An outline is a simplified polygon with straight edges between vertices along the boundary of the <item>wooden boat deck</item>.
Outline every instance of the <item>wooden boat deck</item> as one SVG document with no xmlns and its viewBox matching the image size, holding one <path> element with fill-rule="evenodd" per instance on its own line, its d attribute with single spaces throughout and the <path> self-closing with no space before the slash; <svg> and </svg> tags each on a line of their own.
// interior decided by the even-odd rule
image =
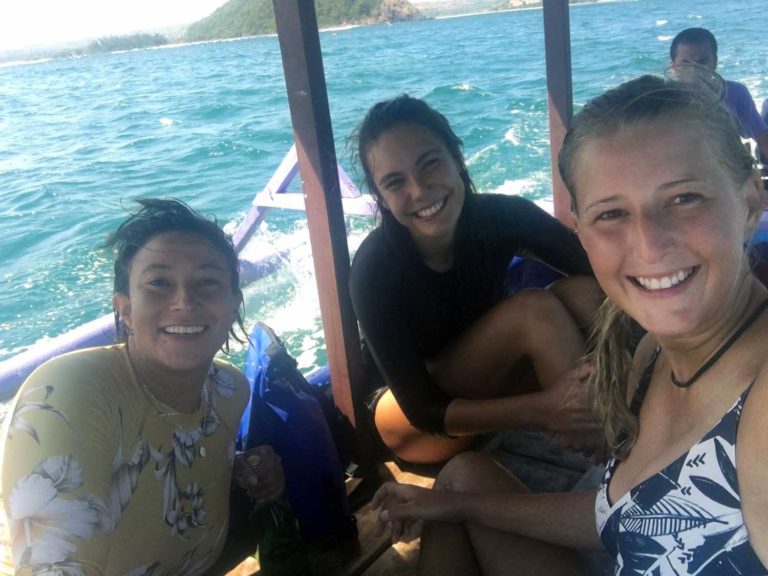
<svg viewBox="0 0 768 576">
<path fill-rule="evenodd" d="M 595 487 L 602 476 L 602 467 L 595 466 L 591 459 L 581 454 L 560 448 L 559 444 L 545 433 L 531 430 L 507 430 L 491 436 L 477 447 L 480 451 L 488 453 L 535 492 L 557 492 L 568 491 L 585 482 L 582 489 L 589 489 Z M 370 509 L 370 503 L 366 502 L 356 512 L 359 534 L 359 546 L 352 550 L 334 550 L 323 553 L 309 553 L 314 576 L 411 576 L 415 574 L 419 542 L 392 545 L 386 536 L 375 536 L 374 529 L 378 512 Z M 440 466 L 422 467 L 405 470 L 392 461 L 380 465 L 379 474 L 382 481 L 395 480 L 431 488 Z M 232 576 L 256 576 L 262 574 L 257 559 L 240 550 L 228 554 L 226 550 L 212 574 Z"/>
</svg>

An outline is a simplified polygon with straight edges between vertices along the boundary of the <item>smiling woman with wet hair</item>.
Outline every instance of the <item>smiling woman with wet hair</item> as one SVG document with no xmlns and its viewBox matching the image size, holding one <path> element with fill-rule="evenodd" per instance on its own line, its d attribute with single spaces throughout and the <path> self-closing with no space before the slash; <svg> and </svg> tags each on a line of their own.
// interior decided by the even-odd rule
<svg viewBox="0 0 768 576">
<path fill-rule="evenodd" d="M 220 554 L 227 537 L 231 479 L 244 488 L 257 503 L 272 501 L 283 491 L 283 477 L 279 459 L 268 446 L 235 456 L 234 437 L 249 395 L 248 382 L 236 367 L 213 356 L 225 346 L 236 322 L 242 326 L 237 257 L 230 241 L 214 221 L 203 217 L 176 200 L 144 199 L 107 242 L 116 253 L 113 304 L 121 344 L 72 352 L 53 359 L 39 367 L 20 388 L 9 414 L 9 428 L 3 440 L 2 491 L 17 574 L 58 573 L 97 574 L 205 574 Z"/>
<path fill-rule="evenodd" d="M 528 200 L 519 197 L 475 193 L 458 138 L 445 117 L 422 100 L 404 95 L 373 105 L 357 131 L 358 156 L 368 188 L 379 206 L 381 224 L 366 238 L 355 255 L 350 280 L 351 297 L 363 333 L 373 427 L 390 454 L 411 462 L 441 462 L 469 447 L 480 434 L 524 426 L 540 427 L 558 435 L 564 444 L 588 449 L 594 441 L 596 426 L 587 409 L 582 383 L 590 368 L 577 366 L 584 352 L 584 331 L 600 297 L 586 258 L 573 232 Z M 514 256 L 525 254 L 563 273 L 574 274 L 551 289 L 527 289 L 509 298 L 508 268 Z"/>
<path fill-rule="evenodd" d="M 136 200 L 142 209 L 128 217 L 107 240 L 106 247 L 114 252 L 114 293 L 127 295 L 129 291 L 129 275 L 131 263 L 138 252 L 146 243 L 152 237 L 165 232 L 184 232 L 198 236 L 206 240 L 225 260 L 230 276 L 230 285 L 239 291 L 239 262 L 231 241 L 214 219 L 209 220 L 199 215 L 183 203 L 159 199 L 148 198 Z M 127 338 L 124 325 L 120 323 L 116 309 L 116 325 L 119 340 L 124 342 Z M 236 315 L 236 322 L 242 334 L 245 334 L 241 310 L 239 306 Z M 242 342 L 233 327 L 229 335 Z"/>
</svg>

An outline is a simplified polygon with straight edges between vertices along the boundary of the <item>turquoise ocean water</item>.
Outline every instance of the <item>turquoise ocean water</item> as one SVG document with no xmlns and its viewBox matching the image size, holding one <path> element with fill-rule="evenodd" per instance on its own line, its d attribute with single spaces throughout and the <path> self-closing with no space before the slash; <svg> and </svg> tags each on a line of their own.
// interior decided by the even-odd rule
<svg viewBox="0 0 768 576">
<path fill-rule="evenodd" d="M 264 186 L 290 146 L 292 135 L 277 38 L 259 38 L 0 66 L 0 361 L 109 311 L 111 290 L 110 259 L 98 246 L 124 216 L 136 196 L 173 196 L 228 223 L 243 217 L 254 194 Z M 353 175 L 345 140 L 371 103 L 405 92 L 424 98 L 448 116 L 464 143 L 470 169 L 480 191 L 522 194 L 535 200 L 551 197 L 541 10 L 529 10 L 322 32 L 321 39 L 337 153 L 344 168 Z M 570 14 L 576 106 L 608 87 L 642 73 L 663 72 L 672 35 L 689 25 L 710 27 L 720 42 L 720 73 L 746 84 L 759 102 L 768 96 L 768 5 L 762 0 L 638 0 L 573 6 Z M 287 262 L 284 270 L 247 289 L 248 313 L 269 322 L 286 340 L 304 368 L 323 362 L 322 335 L 310 260 L 304 252 Z M 306 237 L 306 224 L 302 214 L 275 211 L 267 220 L 261 241 L 277 243 Z M 366 219 L 354 219 L 350 228 L 352 249 L 371 225 Z"/>
</svg>

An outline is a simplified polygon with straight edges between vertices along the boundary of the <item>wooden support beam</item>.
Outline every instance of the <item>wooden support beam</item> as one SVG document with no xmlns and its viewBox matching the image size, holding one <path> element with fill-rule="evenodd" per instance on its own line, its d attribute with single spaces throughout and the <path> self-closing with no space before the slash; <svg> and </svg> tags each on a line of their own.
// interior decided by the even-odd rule
<svg viewBox="0 0 768 576">
<path fill-rule="evenodd" d="M 353 402 L 353 390 L 361 390 L 362 370 L 359 335 L 348 289 L 349 255 L 341 199 L 337 166 L 314 2 L 310 0 L 273 0 L 286 84 L 305 202 L 327 352 L 335 402 L 342 412 L 355 424 L 355 407 L 362 404 Z"/>
<path fill-rule="evenodd" d="M 550 143 L 554 208 L 555 216 L 566 224 L 570 224 L 570 199 L 557 167 L 557 160 L 565 134 L 573 116 L 573 99 L 569 7 L 568 0 L 543 0 L 543 8 L 549 119 Z"/>
</svg>

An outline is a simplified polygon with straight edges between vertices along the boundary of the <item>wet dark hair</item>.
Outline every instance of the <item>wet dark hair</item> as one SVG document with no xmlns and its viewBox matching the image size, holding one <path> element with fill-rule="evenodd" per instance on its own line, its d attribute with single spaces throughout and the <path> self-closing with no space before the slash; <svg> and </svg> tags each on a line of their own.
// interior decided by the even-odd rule
<svg viewBox="0 0 768 576">
<path fill-rule="evenodd" d="M 591 100 L 574 118 L 559 155 L 558 168 L 571 197 L 573 208 L 577 211 L 575 172 L 583 146 L 596 138 L 619 134 L 632 135 L 632 131 L 645 126 L 684 126 L 696 133 L 703 148 L 709 152 L 711 160 L 720 163 L 737 185 L 742 185 L 755 175 L 755 161 L 741 142 L 736 124 L 730 112 L 721 101 L 720 94 L 709 85 L 652 76 L 644 76 L 625 83 Z M 632 323 L 627 315 L 607 298 L 588 345 L 588 353 L 595 370 L 588 384 L 595 411 L 602 419 L 608 449 L 620 458 L 626 455 L 634 443 L 638 430 L 637 418 L 629 409 L 626 402 L 626 384 L 631 368 L 630 347 Z"/>
<path fill-rule="evenodd" d="M 142 207 L 132 214 L 108 237 L 104 247 L 114 253 L 114 292 L 129 295 L 129 281 L 131 264 L 138 251 L 157 235 L 173 232 L 187 233 L 200 237 L 209 243 L 224 257 L 230 272 L 230 280 L 233 293 L 239 293 L 239 261 L 231 239 L 221 228 L 215 218 L 205 218 L 181 201 L 173 199 L 139 198 L 135 201 Z M 115 310 L 115 322 L 118 341 L 123 342 L 127 341 L 127 328 Z M 245 333 L 241 304 L 236 313 L 235 324 Z M 239 342 L 245 342 L 236 333 L 233 326 L 229 334 Z M 229 345 L 227 341 L 224 346 L 224 351 L 228 353 Z"/>
<path fill-rule="evenodd" d="M 374 196 L 383 222 L 395 219 L 386 208 L 381 195 L 375 183 L 369 163 L 370 150 L 378 139 L 385 133 L 398 126 L 410 124 L 426 128 L 442 141 L 457 164 L 460 176 L 465 188 L 465 198 L 475 194 L 475 187 L 469 175 L 461 147 L 463 142 L 455 133 L 446 118 L 423 100 L 403 94 L 394 98 L 379 102 L 370 108 L 353 136 L 357 142 L 357 159 L 364 173 L 366 187 Z"/>
<path fill-rule="evenodd" d="M 688 45 L 695 44 L 709 44 L 716 62 L 718 55 L 718 45 L 714 35 L 707 29 L 699 27 L 693 27 L 681 31 L 675 36 L 670 46 L 670 60 L 674 61 L 676 57 L 678 45 L 683 44 Z"/>
</svg>

